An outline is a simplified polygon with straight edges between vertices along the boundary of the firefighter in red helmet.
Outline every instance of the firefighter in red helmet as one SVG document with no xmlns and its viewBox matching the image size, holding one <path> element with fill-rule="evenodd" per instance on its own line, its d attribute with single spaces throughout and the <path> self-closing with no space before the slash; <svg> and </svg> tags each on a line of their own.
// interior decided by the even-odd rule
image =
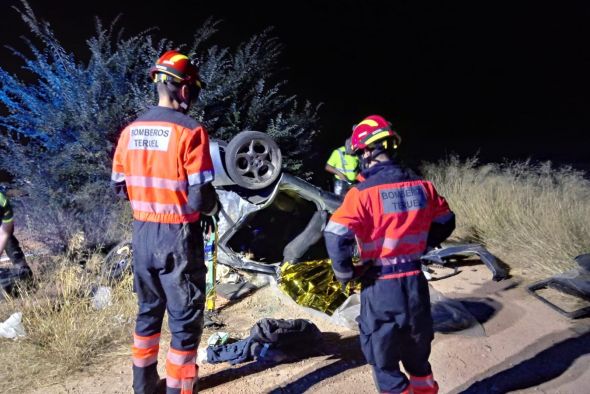
<svg viewBox="0 0 590 394">
<path fill-rule="evenodd" d="M 332 216 L 324 232 L 326 244 L 336 277 L 343 286 L 356 277 L 361 283 L 361 310 L 359 321 L 361 347 L 368 362 L 373 368 L 376 384 L 381 393 L 407 393 L 434 394 L 438 392 L 438 386 L 433 377 L 431 367 L 428 361 L 433 333 L 428 284 L 421 270 L 420 258 L 428 246 L 438 245 L 451 234 L 455 226 L 455 218 L 444 198 L 439 195 L 431 182 L 421 179 L 412 172 L 396 163 L 395 151 L 402 140 L 388 121 L 381 116 L 370 115 L 353 128 L 352 149 L 360 158 L 363 181 L 353 187 L 346 195 L 343 203 Z M 355 241 L 359 247 L 360 265 L 353 265 L 351 251 Z M 400 371 L 400 360 L 410 378 Z"/>
<path fill-rule="evenodd" d="M 203 239 L 200 222 L 218 212 L 219 204 L 215 190 L 212 185 L 214 174 L 209 148 L 209 137 L 204 127 L 186 114 L 203 85 L 199 78 L 197 67 L 183 54 L 176 51 L 168 51 L 159 58 L 149 72 L 149 76 L 156 85 L 159 99 L 158 105 L 145 112 L 123 130 L 117 146 L 113 162 L 112 181 L 118 194 L 128 198 L 133 212 L 133 246 L 134 288 L 137 294 L 139 308 L 136 321 L 132 351 L 134 393 L 156 393 L 159 382 L 157 366 L 161 328 L 165 312 L 167 312 L 171 338 L 166 360 L 166 393 L 171 394 L 191 394 L 198 377 L 196 353 L 202 332 L 206 270 L 203 251 Z"/>
</svg>

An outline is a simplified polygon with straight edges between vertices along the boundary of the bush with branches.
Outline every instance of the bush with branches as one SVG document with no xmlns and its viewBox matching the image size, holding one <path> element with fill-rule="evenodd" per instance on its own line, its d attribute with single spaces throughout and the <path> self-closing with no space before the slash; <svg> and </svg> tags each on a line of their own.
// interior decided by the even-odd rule
<svg viewBox="0 0 590 394">
<path fill-rule="evenodd" d="M 196 31 L 192 43 L 177 44 L 166 38 L 155 39 L 155 28 L 126 38 L 117 27 L 117 19 L 107 28 L 97 18 L 95 35 L 86 41 L 90 55 L 87 61 L 81 61 L 78 55 L 67 51 L 55 35 L 49 23 L 39 20 L 26 0 L 22 0 L 22 8 L 15 8 L 30 30 L 32 38 L 25 38 L 30 55 L 10 48 L 24 62 L 23 71 L 33 76 L 30 83 L 0 68 L 0 102 L 6 109 L 0 116 L 0 167 L 12 174 L 18 187 L 24 191 L 23 203 L 28 220 L 48 244 L 57 248 L 63 247 L 72 234 L 83 231 L 89 244 L 104 244 L 116 241 L 125 227 L 118 219 L 127 205 L 115 202 L 108 187 L 113 147 L 122 128 L 140 113 L 156 103 L 156 93 L 146 73 L 153 61 L 167 49 L 179 48 L 194 59 L 199 59 L 200 72 L 208 88 L 202 92 L 190 115 L 203 123 L 213 137 L 227 141 L 241 130 L 257 130 L 266 132 L 276 139 L 286 155 L 284 162 L 287 169 L 298 174 L 304 173 L 302 162 L 318 132 L 318 105 L 299 101 L 296 96 L 284 94 L 286 82 L 277 78 L 282 46 L 269 28 L 234 48 L 210 44 L 221 22 L 209 19 Z"/>
</svg>

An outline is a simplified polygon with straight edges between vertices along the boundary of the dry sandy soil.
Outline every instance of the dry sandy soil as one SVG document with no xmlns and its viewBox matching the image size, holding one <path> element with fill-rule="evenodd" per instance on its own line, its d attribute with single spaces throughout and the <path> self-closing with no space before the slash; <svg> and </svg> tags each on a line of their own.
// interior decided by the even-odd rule
<svg viewBox="0 0 590 394">
<path fill-rule="evenodd" d="M 483 264 L 463 266 L 457 276 L 430 283 L 447 297 L 465 301 L 475 309 L 485 332 L 475 335 L 462 332 L 448 334 L 436 333 L 431 359 L 435 376 L 440 385 L 440 393 L 575 393 L 590 392 L 590 319 L 572 321 L 559 314 L 526 293 L 525 287 L 516 278 L 492 283 L 490 273 Z M 247 336 L 250 328 L 259 318 L 307 318 L 313 320 L 324 334 L 324 345 L 320 348 L 311 350 L 309 357 L 289 361 L 276 365 L 253 362 L 232 366 L 228 364 L 204 365 L 200 367 L 200 388 L 202 393 L 372 393 L 376 392 L 370 370 L 359 349 L 356 332 L 332 324 L 327 320 L 304 310 L 276 293 L 276 288 L 266 287 L 239 302 L 224 307 L 220 314 L 226 324 L 225 330 L 238 339 Z M 109 362 L 74 376 L 61 384 L 42 388 L 34 393 L 131 393 L 131 369 L 128 352 L 123 352 Z M 164 352 L 167 346 L 163 344 L 159 363 L 160 375 L 164 375 Z M 212 332 L 206 331 L 203 336 L 203 343 Z"/>
</svg>

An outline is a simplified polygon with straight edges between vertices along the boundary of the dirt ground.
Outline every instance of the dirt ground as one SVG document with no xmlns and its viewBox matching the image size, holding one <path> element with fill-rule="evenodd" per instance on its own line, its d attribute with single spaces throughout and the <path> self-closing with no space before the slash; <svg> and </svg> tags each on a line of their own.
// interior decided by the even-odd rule
<svg viewBox="0 0 590 394">
<path fill-rule="evenodd" d="M 459 275 L 430 283 L 433 287 L 448 297 L 464 301 L 481 322 L 485 333 L 476 335 L 463 332 L 448 334 L 436 333 L 431 358 L 434 374 L 440 386 L 440 393 L 582 393 L 590 383 L 590 319 L 571 321 L 527 294 L 523 284 L 516 279 L 495 282 L 491 281 L 491 274 L 483 264 L 462 266 Z M 307 312 L 290 300 L 280 296 L 274 287 L 266 287 L 236 303 L 224 306 L 220 315 L 226 324 L 223 330 L 238 338 L 247 336 L 252 325 L 260 318 L 308 318 L 320 328 L 324 336 L 323 347 L 311 349 L 309 357 L 292 360 L 276 365 L 253 362 L 232 366 L 228 364 L 206 365 L 200 366 L 200 392 L 205 393 L 346 393 L 376 393 L 370 369 L 360 351 L 356 332 L 331 324 L 327 319 Z M 122 352 L 101 365 L 74 376 L 61 384 L 38 389 L 33 393 L 131 393 L 131 368 L 128 351 Z M 164 354 L 167 347 L 164 343 L 161 348 L 159 365 L 160 375 L 164 376 Z M 206 331 L 203 336 L 203 344 L 214 331 Z"/>
</svg>

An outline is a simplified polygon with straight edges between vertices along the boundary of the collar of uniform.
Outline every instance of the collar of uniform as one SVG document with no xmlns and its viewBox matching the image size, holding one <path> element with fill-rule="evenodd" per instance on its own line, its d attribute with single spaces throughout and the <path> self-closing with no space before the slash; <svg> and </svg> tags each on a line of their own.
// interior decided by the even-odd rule
<svg viewBox="0 0 590 394">
<path fill-rule="evenodd" d="M 388 161 L 381 162 L 369 168 L 362 171 L 362 176 L 366 179 L 386 169 L 395 168 L 396 168 L 400 167 L 391 160 L 386 160 Z"/>
</svg>

